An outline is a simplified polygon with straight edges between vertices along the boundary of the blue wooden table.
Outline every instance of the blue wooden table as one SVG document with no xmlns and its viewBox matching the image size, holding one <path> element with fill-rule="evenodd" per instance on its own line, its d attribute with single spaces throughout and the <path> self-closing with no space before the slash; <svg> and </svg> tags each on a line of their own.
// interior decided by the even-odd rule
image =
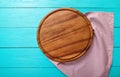
<svg viewBox="0 0 120 77">
<path fill-rule="evenodd" d="M 119 61 L 120 55 L 119 57 L 120 53 L 120 1 L 118 0 L 71 0 L 24 0 L 0 0 L 0 77 L 66 77 L 63 73 L 58 70 L 50 61 L 46 58 L 38 47 L 36 39 L 36 34 L 37 28 L 39 24 L 41 19 L 47 14 L 53 10 L 62 7 L 71 7 L 76 9 L 79 10 L 84 13 L 87 12 L 101 11 L 110 12 L 114 12 L 114 43 L 113 60 L 111 69 L 109 75 L 109 77 L 120 77 L 120 59 Z"/>
</svg>

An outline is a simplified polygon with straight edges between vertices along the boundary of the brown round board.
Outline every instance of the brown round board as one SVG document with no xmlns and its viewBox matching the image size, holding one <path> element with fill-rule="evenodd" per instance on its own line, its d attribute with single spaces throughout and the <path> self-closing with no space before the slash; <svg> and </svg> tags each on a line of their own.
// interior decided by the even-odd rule
<svg viewBox="0 0 120 77">
<path fill-rule="evenodd" d="M 92 42 L 93 36 L 93 30 L 90 22 L 85 15 L 78 11 L 70 8 L 60 8 L 62 9 L 58 9 L 50 13 L 46 16 L 44 18 L 41 22 L 38 28 L 37 34 L 37 38 L 38 44 L 41 49 L 45 55 L 49 58 L 54 61 L 61 62 L 67 62 L 75 60 L 79 58 L 85 54 L 90 46 Z"/>
</svg>

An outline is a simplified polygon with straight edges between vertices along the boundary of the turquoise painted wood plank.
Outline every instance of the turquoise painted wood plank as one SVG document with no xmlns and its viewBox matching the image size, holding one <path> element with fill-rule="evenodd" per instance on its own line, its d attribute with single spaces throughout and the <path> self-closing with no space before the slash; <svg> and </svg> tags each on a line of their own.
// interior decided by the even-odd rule
<svg viewBox="0 0 120 77">
<path fill-rule="evenodd" d="M 0 25 L 0 27 L 38 27 L 39 24 L 41 20 L 45 15 L 54 10 L 58 8 L 0 8 L 0 22 L 1 20 Z M 102 11 L 107 12 L 113 12 L 114 14 L 114 26 L 116 27 L 120 27 L 120 21 L 119 23 L 120 19 L 120 11 L 119 9 L 109 8 L 74 8 L 84 13 L 89 12 L 98 12 Z"/>
<path fill-rule="evenodd" d="M 119 56 L 120 52 L 120 48 L 114 48 L 113 55 L 113 57 L 112 66 L 119 67 L 120 67 L 120 59 L 119 61 L 120 55 Z"/>
<path fill-rule="evenodd" d="M 93 1 L 89 0 L 64 0 L 66 1 L 58 0 L 57 1 L 51 0 L 1 0 L 0 3 L 0 7 L 114 7 L 119 8 L 120 1 L 116 0 L 91 0 Z"/>
<path fill-rule="evenodd" d="M 109 74 L 109 77 L 120 77 L 120 67 L 112 67 Z"/>
<path fill-rule="evenodd" d="M 56 68 L 0 68 L 0 77 L 68 77 L 66 76 Z M 120 67 L 112 67 L 109 74 L 109 77 L 120 77 Z"/>
<path fill-rule="evenodd" d="M 44 55 L 39 48 L 0 48 L 0 67 L 55 67 Z"/>
<path fill-rule="evenodd" d="M 37 28 L 0 28 L 0 47 L 38 47 L 37 40 L 36 41 Z M 114 28 L 114 47 L 120 47 L 120 38 L 119 40 L 120 36 L 119 34 L 120 32 L 120 28 Z"/>
<path fill-rule="evenodd" d="M 36 38 L 36 34 L 37 28 L 0 28 L 0 47 L 38 47 Z"/>
<path fill-rule="evenodd" d="M 113 42 L 114 40 L 114 47 L 120 47 L 120 42 L 119 44 L 120 40 L 120 34 L 119 36 L 120 32 L 120 28 L 114 28 L 114 34 L 113 32 L 114 38 Z"/>
<path fill-rule="evenodd" d="M 0 68 L 0 77 L 68 77 L 66 76 L 56 68 Z"/>
<path fill-rule="evenodd" d="M 15 8 L 11 9 L 7 8 L 3 9 L 5 8 L 0 8 L 0 19 L 1 23 L 0 21 L 0 27 L 37 27 L 40 21 L 46 14 L 52 10 L 53 10 L 53 8 L 45 9 L 47 10 L 43 9 L 39 9 L 35 8 L 36 9 L 32 8 L 33 9 L 30 8 L 26 9 L 22 8 L 18 9 Z"/>
<path fill-rule="evenodd" d="M 10 67 L 15 67 L 13 68 L 18 67 L 20 68 L 21 66 L 22 68 L 25 67 L 29 68 L 30 67 L 36 68 L 39 67 L 39 68 L 42 67 L 46 68 L 49 67 L 55 67 L 45 56 L 41 51 L 41 50 L 38 49 L 40 48 L 0 48 L 0 67 L 7 67 L 5 68 Z M 120 67 L 120 59 L 119 61 L 120 48 L 114 48 L 113 55 L 113 60 L 112 67 Z"/>
</svg>

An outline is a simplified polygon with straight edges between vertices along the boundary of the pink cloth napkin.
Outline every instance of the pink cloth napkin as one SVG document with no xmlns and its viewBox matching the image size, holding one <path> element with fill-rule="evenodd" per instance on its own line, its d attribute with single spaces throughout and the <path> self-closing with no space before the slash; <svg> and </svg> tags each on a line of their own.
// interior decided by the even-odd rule
<svg viewBox="0 0 120 77">
<path fill-rule="evenodd" d="M 90 21 L 94 30 L 94 36 L 93 41 L 89 49 L 88 48 L 88 52 L 85 55 L 78 59 L 74 61 L 61 63 L 52 61 L 51 62 L 57 67 L 65 74 L 69 77 L 108 77 L 108 75 L 112 61 L 113 42 L 113 22 L 114 16 L 113 18 L 113 13 L 103 12 L 90 12 L 85 14 Z"/>
</svg>

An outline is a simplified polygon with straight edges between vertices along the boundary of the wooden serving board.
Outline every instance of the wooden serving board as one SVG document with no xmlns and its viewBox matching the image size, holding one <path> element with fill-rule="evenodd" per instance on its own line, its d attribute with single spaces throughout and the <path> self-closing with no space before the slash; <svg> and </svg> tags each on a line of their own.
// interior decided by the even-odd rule
<svg viewBox="0 0 120 77">
<path fill-rule="evenodd" d="M 60 62 L 66 62 L 75 60 L 79 58 L 84 55 L 87 51 L 87 50 L 91 44 L 93 36 L 93 30 L 90 22 L 85 15 L 78 11 L 70 8 L 61 8 L 63 9 L 58 9 L 48 14 L 41 22 L 38 28 L 37 37 L 38 42 L 39 46 L 42 50 L 45 55 L 49 58 L 55 61 Z"/>
</svg>

